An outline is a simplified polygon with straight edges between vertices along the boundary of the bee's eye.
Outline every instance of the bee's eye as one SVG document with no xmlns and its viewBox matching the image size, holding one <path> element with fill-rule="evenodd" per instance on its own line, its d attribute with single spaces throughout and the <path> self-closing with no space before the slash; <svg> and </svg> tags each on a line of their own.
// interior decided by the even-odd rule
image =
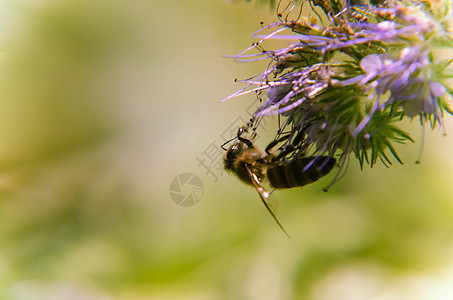
<svg viewBox="0 0 453 300">
<path fill-rule="evenodd" d="M 230 161 L 234 161 L 235 160 L 237 156 L 237 151 L 238 145 L 236 144 L 232 146 L 227 150 L 226 156 L 226 160 Z"/>
<path fill-rule="evenodd" d="M 234 144 L 236 145 L 231 146 L 227 151 L 224 158 L 224 166 L 226 170 L 233 170 L 234 167 L 233 167 L 236 160 L 240 152 L 240 148 L 238 144 Z"/>
</svg>

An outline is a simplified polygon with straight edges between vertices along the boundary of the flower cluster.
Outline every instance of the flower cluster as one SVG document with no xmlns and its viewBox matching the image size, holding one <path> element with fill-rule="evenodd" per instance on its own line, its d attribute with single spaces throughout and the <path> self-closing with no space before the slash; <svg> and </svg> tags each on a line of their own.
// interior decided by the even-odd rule
<svg viewBox="0 0 453 300">
<path fill-rule="evenodd" d="M 342 1 L 301 1 L 290 0 L 284 5 L 280 2 L 277 6 L 279 21 L 266 26 L 253 35 L 260 40 L 234 58 L 241 61 L 269 60 L 269 64 L 263 72 L 246 80 L 240 80 L 247 86 L 226 99 L 253 92 L 267 91 L 267 98 L 255 113 L 254 119 L 276 114 L 285 119 L 275 139 L 284 141 L 279 150 L 279 159 L 290 159 L 311 155 L 329 155 L 344 163 L 352 152 L 362 165 L 367 164 L 372 166 L 380 159 L 386 166 L 391 164 L 388 151 L 398 162 L 402 163 L 392 144 L 413 141 L 409 135 L 397 126 L 404 117 L 411 118 L 418 117 L 423 125 L 443 127 L 444 112 L 452 113 L 447 104 L 451 99 L 453 91 L 447 84 L 453 74 L 448 67 L 452 59 L 442 59 L 436 50 L 453 47 L 453 8 L 451 0 L 420 1 L 410 0 L 389 0 L 377 5 L 367 4 L 341 6 Z M 289 43 L 285 48 L 271 50 L 264 48 L 265 43 L 275 39 L 285 40 Z M 301 17 L 302 5 L 311 5 L 313 16 Z"/>
</svg>

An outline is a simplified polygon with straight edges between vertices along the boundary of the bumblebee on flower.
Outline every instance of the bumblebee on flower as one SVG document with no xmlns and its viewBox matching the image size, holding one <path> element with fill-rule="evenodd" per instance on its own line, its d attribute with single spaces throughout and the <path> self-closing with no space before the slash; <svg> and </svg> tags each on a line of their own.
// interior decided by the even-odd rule
<svg viewBox="0 0 453 300">
<path fill-rule="evenodd" d="M 349 5 L 336 1 L 307 1 L 303 2 L 291 0 L 278 5 L 279 21 L 265 26 L 254 35 L 259 41 L 235 57 L 239 61 L 270 60 L 267 68 L 261 73 L 249 79 L 241 81 L 247 86 L 226 99 L 253 92 L 266 90 L 268 98 L 255 113 L 255 118 L 276 114 L 285 120 L 275 138 L 277 141 L 285 131 L 289 136 L 279 149 L 292 147 L 285 159 L 304 156 L 323 155 L 334 158 L 343 163 L 352 152 L 361 165 L 368 164 L 372 166 L 379 160 L 386 165 L 392 165 L 388 152 L 399 162 L 403 163 L 392 144 L 413 141 L 409 134 L 399 128 L 398 123 L 405 117 L 412 119 L 418 116 L 422 125 L 429 124 L 433 129 L 440 124 L 442 128 L 445 112 L 452 113 L 447 103 L 451 100 L 452 90 L 447 83 L 453 74 L 448 67 L 452 59 L 442 59 L 435 51 L 440 47 L 451 47 L 453 43 L 453 8 L 450 0 L 428 1 L 386 1 L 377 6 L 361 1 L 361 5 Z M 299 6 L 305 4 L 321 6 L 325 16 L 320 16 L 314 11 L 313 15 L 306 18 L 294 13 L 303 11 Z M 285 39 L 290 43 L 286 48 L 266 50 L 264 45 L 271 39 Z M 295 15 L 296 19 L 289 19 Z"/>
</svg>

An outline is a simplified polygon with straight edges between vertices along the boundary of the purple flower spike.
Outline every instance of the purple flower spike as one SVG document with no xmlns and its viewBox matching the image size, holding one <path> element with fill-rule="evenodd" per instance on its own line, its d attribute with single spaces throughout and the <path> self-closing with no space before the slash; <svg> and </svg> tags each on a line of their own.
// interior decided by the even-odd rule
<svg viewBox="0 0 453 300">
<path fill-rule="evenodd" d="M 453 74 L 448 68 L 451 61 L 440 57 L 436 52 L 436 47 L 453 47 L 453 9 L 449 0 L 430 1 L 386 1 L 378 6 L 367 5 L 343 7 L 340 1 L 315 1 L 325 13 L 327 23 L 316 23 L 308 17 L 298 16 L 294 19 L 289 19 L 299 2 L 290 0 L 288 6 L 278 13 L 279 21 L 266 26 L 253 36 L 262 39 L 234 58 L 238 60 L 257 60 L 263 58 L 269 61 L 266 70 L 249 80 L 243 80 L 248 85 L 233 97 L 256 91 L 267 91 L 267 98 L 253 115 L 255 119 L 277 114 L 283 121 L 274 139 L 283 140 L 278 157 L 283 161 L 311 155 L 326 155 L 337 158 L 343 163 L 352 152 L 361 164 L 374 165 L 379 158 L 385 165 L 391 165 L 388 152 L 400 163 L 401 161 L 391 143 L 412 141 L 409 135 L 398 127 L 398 123 L 405 117 L 413 118 L 418 116 L 423 124 L 428 123 L 434 128 L 438 124 L 442 125 L 445 112 L 452 113 L 447 104 L 451 99 L 453 89 L 447 85 Z M 273 40 L 287 40 L 290 44 L 283 48 L 265 51 L 263 45 Z"/>
</svg>

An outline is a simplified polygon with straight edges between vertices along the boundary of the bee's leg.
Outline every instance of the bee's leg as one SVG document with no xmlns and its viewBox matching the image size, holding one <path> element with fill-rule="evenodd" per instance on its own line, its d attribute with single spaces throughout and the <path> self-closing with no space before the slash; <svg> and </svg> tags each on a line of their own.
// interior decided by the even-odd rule
<svg viewBox="0 0 453 300">
<path fill-rule="evenodd" d="M 277 139 L 275 139 L 269 143 L 265 149 L 265 151 L 268 155 L 270 154 L 270 150 L 277 145 L 277 144 L 282 142 L 288 139 L 291 135 L 292 134 L 286 134 Z"/>
<path fill-rule="evenodd" d="M 281 152 L 278 157 L 280 159 L 291 153 L 296 152 L 294 151 L 299 150 L 298 153 L 304 148 L 304 143 L 300 142 L 306 137 L 306 132 L 303 130 L 295 130 L 295 132 L 297 132 L 289 145 L 284 146 Z"/>
<path fill-rule="evenodd" d="M 285 129 L 289 124 L 289 119 L 282 125 L 280 122 L 280 114 L 278 121 L 279 129 L 276 136 L 274 140 L 269 143 L 265 150 L 267 154 L 270 154 L 270 150 L 278 144 L 284 141 L 288 141 L 280 147 L 281 152 L 279 154 L 276 158 L 278 159 L 284 157 L 288 154 L 292 152 L 296 149 L 299 142 L 300 142 L 304 135 L 300 129 L 300 126 L 293 126 L 285 133 Z"/>
<path fill-rule="evenodd" d="M 248 139 L 241 137 L 242 133 L 247 131 L 247 127 L 245 126 L 241 127 L 238 130 L 237 136 L 238 140 L 246 144 L 248 148 L 254 148 L 253 143 Z"/>
</svg>

